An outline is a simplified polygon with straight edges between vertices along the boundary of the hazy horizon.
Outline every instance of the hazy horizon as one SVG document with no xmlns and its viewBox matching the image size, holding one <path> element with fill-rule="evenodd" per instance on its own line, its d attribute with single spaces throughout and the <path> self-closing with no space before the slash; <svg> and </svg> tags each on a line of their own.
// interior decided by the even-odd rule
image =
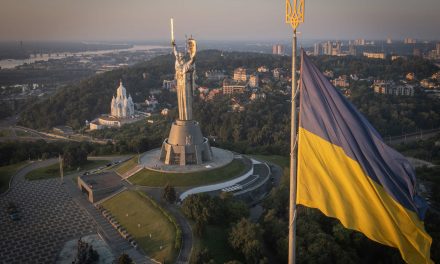
<svg viewBox="0 0 440 264">
<path fill-rule="evenodd" d="M 0 41 L 104 41 L 121 42 L 138 41 L 164 42 L 169 41 L 170 35 L 169 17 L 175 17 L 175 37 L 181 41 L 186 34 L 193 35 L 199 40 L 212 41 L 255 41 L 260 42 L 287 41 L 291 34 L 291 28 L 284 23 L 284 1 L 250 0 L 239 0 L 220 2 L 209 0 L 178 0 L 174 1 L 128 0 L 124 1 L 116 0 L 51 0 L 0 0 L 2 7 L 0 11 Z M 440 40 L 440 31 L 437 27 L 440 23 L 440 0 L 422 0 L 418 1 L 404 0 L 336 0 L 332 1 L 316 0 L 306 0 L 306 21 L 299 29 L 302 39 L 308 41 L 326 39 L 337 39 L 344 40 L 362 38 L 378 40 L 390 37 L 396 41 L 408 37 L 425 40 Z"/>
</svg>

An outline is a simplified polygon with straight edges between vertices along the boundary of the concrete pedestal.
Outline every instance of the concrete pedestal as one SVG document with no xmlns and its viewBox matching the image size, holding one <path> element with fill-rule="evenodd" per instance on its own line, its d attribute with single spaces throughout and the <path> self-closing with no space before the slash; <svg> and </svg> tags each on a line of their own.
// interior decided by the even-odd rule
<svg viewBox="0 0 440 264">
<path fill-rule="evenodd" d="M 162 145 L 160 159 L 163 162 L 168 165 L 181 165 L 181 166 L 193 164 L 201 165 L 204 162 L 212 160 L 213 155 L 207 138 L 203 137 L 199 124 L 195 121 L 188 121 L 176 120 L 172 125 L 170 132 L 169 138 L 165 139 Z"/>
</svg>

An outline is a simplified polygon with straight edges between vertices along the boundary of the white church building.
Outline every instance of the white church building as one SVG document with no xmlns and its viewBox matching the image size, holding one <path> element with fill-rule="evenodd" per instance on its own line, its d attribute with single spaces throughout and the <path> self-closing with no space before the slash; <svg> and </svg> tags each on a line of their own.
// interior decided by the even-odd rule
<svg viewBox="0 0 440 264">
<path fill-rule="evenodd" d="M 131 95 L 130 94 L 127 98 L 125 86 L 124 88 L 122 81 L 120 81 L 120 84 L 118 88 L 117 87 L 117 91 L 116 98 L 114 95 L 111 102 L 111 111 L 110 115 L 114 117 L 121 118 L 129 118 L 134 116 L 134 103 L 133 103 Z"/>
<path fill-rule="evenodd" d="M 127 97 L 127 93 L 126 89 L 123 84 L 121 80 L 119 86 L 116 91 L 116 96 L 113 96 L 110 106 L 110 115 L 103 115 L 90 122 L 90 130 L 96 130 L 101 129 L 107 127 L 120 127 L 124 124 L 134 122 L 138 120 L 135 116 L 134 105 L 131 95 Z"/>
</svg>

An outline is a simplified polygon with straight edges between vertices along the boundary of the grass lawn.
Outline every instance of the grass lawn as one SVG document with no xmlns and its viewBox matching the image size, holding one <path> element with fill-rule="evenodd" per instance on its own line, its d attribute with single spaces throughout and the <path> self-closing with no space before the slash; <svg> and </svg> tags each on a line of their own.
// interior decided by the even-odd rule
<svg viewBox="0 0 440 264">
<path fill-rule="evenodd" d="M 164 214 L 149 201 L 138 193 L 133 191 L 125 191 L 102 203 L 103 207 L 110 211 L 120 224 L 130 233 L 147 255 L 161 262 L 166 261 L 166 263 L 174 263 L 177 253 L 174 247 L 175 236 L 176 234 L 175 226 L 166 218 Z"/>
<path fill-rule="evenodd" d="M 139 155 L 137 155 L 135 156 L 129 160 L 119 165 L 115 170 L 117 173 L 121 175 L 125 173 L 137 165 L 138 165 L 138 161 Z"/>
<path fill-rule="evenodd" d="M 430 181 L 436 184 L 440 185 L 440 166 L 435 166 L 437 167 L 428 168 L 426 167 L 416 168 L 416 173 L 417 177 L 418 177 L 425 180 Z"/>
<path fill-rule="evenodd" d="M 285 167 L 289 168 L 290 164 L 290 162 L 289 157 L 276 155 L 251 155 L 251 157 L 255 157 L 257 159 L 270 162 L 275 164 L 281 167 L 281 168 L 285 168 Z"/>
<path fill-rule="evenodd" d="M 178 187 L 183 187 L 204 185 L 228 180 L 244 173 L 248 167 L 240 160 L 234 160 L 229 164 L 220 168 L 211 170 L 191 173 L 165 173 L 144 169 L 129 178 L 129 180 L 132 184 L 154 187 L 163 187 L 168 183 L 173 186 Z"/>
<path fill-rule="evenodd" d="M 11 134 L 10 130 L 8 129 L 1 129 L 0 132 L 0 137 L 9 137 Z"/>
<path fill-rule="evenodd" d="M 60 177 L 59 164 L 60 163 L 57 163 L 52 165 L 34 170 L 25 175 L 26 180 L 38 180 L 52 178 Z M 81 167 L 80 170 L 87 170 L 99 167 L 108 163 L 110 162 L 106 160 L 89 160 L 86 164 Z M 75 168 L 71 168 L 73 169 L 64 169 L 64 175 L 74 172 L 78 169 Z"/>
<path fill-rule="evenodd" d="M 35 135 L 29 132 L 21 130 L 15 130 L 16 135 L 19 137 L 35 137 Z"/>
<path fill-rule="evenodd" d="M 232 248 L 229 245 L 228 239 L 229 229 L 226 227 L 209 225 L 206 228 L 204 235 L 200 238 L 194 237 L 194 243 L 193 254 L 198 251 L 207 248 L 209 252 L 210 257 L 214 260 L 215 263 L 224 263 L 229 261 L 236 260 L 243 261 L 242 257 L 238 254 L 234 252 Z"/>
<path fill-rule="evenodd" d="M 9 187 L 9 183 L 10 179 L 20 168 L 24 166 L 27 162 L 21 162 L 19 163 L 6 166 L 1 166 L 0 169 L 0 193 L 2 193 L 8 189 Z"/>
</svg>

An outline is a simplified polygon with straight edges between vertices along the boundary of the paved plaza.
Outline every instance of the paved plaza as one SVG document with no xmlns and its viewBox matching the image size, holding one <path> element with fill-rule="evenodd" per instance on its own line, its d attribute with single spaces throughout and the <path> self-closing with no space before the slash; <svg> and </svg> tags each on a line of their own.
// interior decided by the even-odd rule
<svg viewBox="0 0 440 264">
<path fill-rule="evenodd" d="M 28 181 L 24 179 L 24 175 L 29 171 L 38 167 L 46 166 L 57 161 L 55 160 L 50 160 L 46 161 L 34 163 L 20 171 L 13 179 L 12 187 L 7 193 L 0 196 L 0 263 L 54 263 L 58 254 L 66 241 L 96 232 L 95 224 L 87 212 L 76 204 L 58 179 L 52 179 L 32 181 Z M 20 220 L 16 221 L 11 220 L 6 210 L 6 208 L 9 202 L 13 202 L 18 208 Z"/>
</svg>

